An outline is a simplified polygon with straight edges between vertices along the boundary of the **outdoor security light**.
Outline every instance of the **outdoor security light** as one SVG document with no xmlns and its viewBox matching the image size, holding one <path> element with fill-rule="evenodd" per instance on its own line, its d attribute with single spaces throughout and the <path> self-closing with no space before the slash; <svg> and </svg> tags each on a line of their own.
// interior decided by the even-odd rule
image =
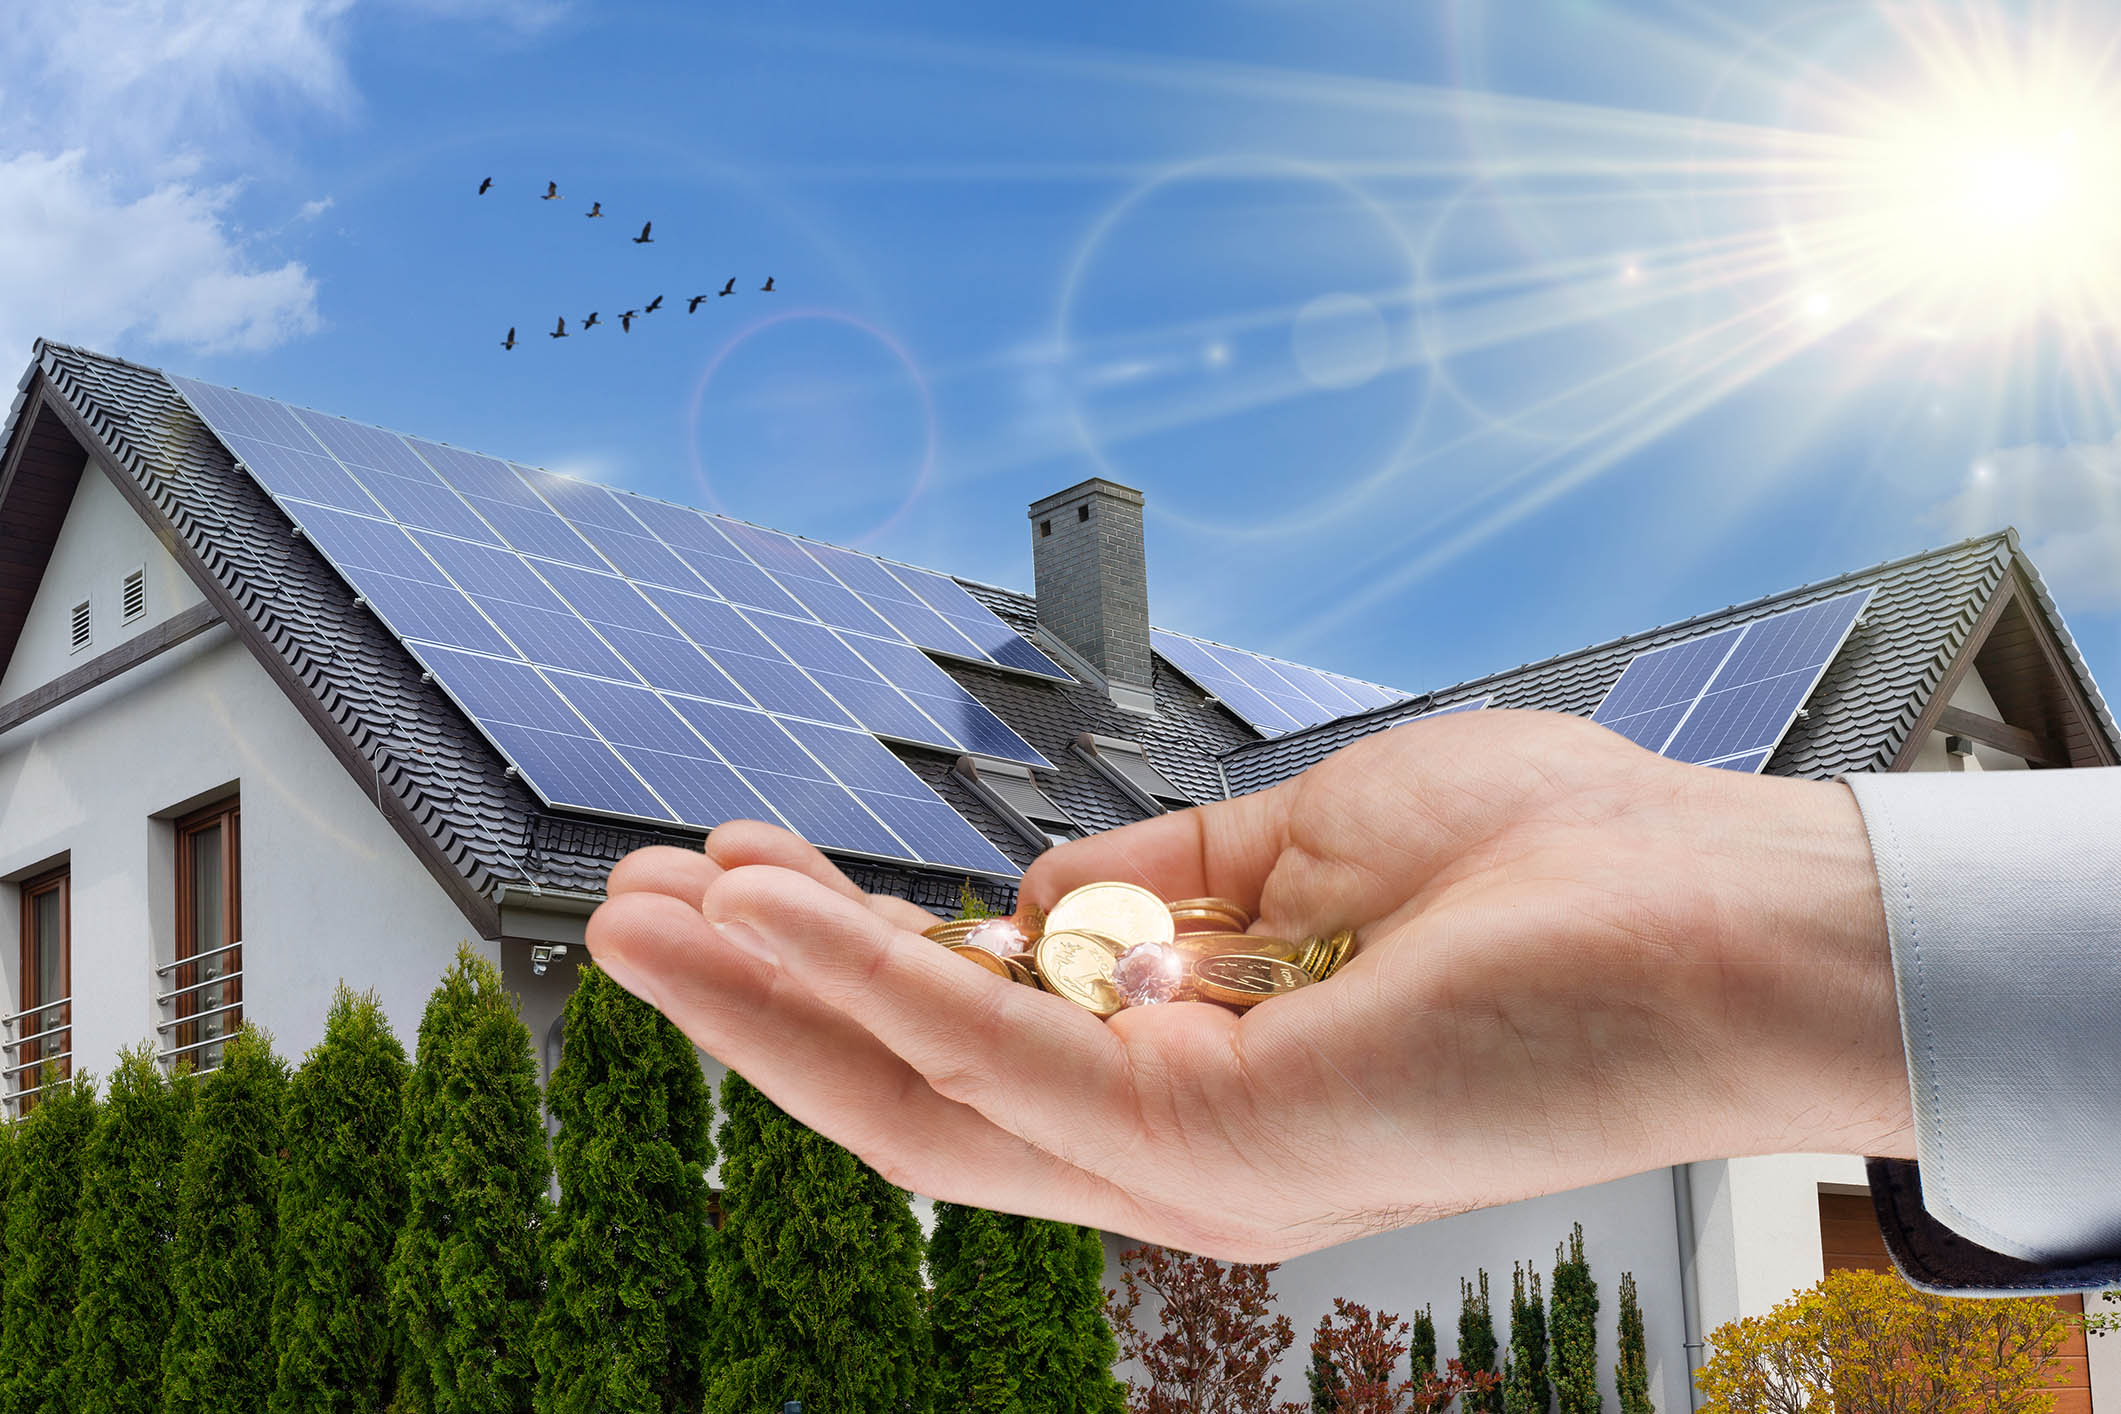
<svg viewBox="0 0 2121 1414">
<path fill-rule="evenodd" d="M 534 945 L 531 950 L 531 957 L 534 975 L 541 976 L 546 974 L 549 963 L 565 958 L 569 947 L 564 944 L 549 944 L 547 945 Z"/>
</svg>

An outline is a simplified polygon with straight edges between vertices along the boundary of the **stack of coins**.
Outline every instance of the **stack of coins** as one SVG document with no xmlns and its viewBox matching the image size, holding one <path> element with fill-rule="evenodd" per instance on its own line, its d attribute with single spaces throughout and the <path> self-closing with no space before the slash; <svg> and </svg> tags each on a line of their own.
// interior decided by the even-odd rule
<svg viewBox="0 0 2121 1414">
<path fill-rule="evenodd" d="M 1254 921 L 1246 908 L 1227 899 L 1199 898 L 1167 903 L 1146 889 L 1119 882 L 1099 882 L 1073 889 L 1046 914 L 1028 908 L 1015 919 L 955 920 L 934 925 L 925 934 L 990 971 L 1058 995 L 1099 1016 L 1107 1018 L 1128 1007 L 1198 999 L 1242 1010 L 1332 976 L 1355 950 L 1352 929 L 1300 943 L 1246 931 Z"/>
</svg>

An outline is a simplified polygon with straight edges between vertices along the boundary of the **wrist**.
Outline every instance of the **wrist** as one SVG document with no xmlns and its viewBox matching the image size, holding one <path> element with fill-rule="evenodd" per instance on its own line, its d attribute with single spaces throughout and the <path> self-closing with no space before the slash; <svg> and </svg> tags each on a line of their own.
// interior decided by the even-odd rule
<svg viewBox="0 0 2121 1414">
<path fill-rule="evenodd" d="M 1703 874 L 1714 955 L 1725 972 L 1729 1043 L 1721 1058 L 1740 1130 L 1734 1152 L 1825 1152 L 1912 1157 L 1914 1138 L 1909 1085 L 1886 921 L 1868 838 L 1854 794 L 1842 784 L 1705 772 L 1700 790 L 1707 857 Z"/>
</svg>

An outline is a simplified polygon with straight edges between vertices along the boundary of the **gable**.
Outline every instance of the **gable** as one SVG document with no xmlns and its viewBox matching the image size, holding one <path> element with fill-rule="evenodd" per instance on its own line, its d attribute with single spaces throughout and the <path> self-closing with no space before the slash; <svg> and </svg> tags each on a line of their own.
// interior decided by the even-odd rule
<svg viewBox="0 0 2121 1414">
<path fill-rule="evenodd" d="M 0 703 L 9 702 L 205 600 L 190 578 L 105 473 L 92 462 L 81 469 L 40 578 L 33 591 L 15 646 L 0 672 Z M 143 612 L 128 622 L 124 616 L 124 581 L 140 572 Z M 89 606 L 89 642 L 77 649 L 72 637 L 74 610 L 85 601 Z"/>
</svg>

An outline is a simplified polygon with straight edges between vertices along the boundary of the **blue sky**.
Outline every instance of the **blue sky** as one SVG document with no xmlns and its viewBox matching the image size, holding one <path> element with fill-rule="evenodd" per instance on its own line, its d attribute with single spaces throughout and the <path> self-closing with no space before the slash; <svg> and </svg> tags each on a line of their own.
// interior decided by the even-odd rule
<svg viewBox="0 0 2121 1414">
<path fill-rule="evenodd" d="M 2121 678 L 2121 471 L 2112 288 L 2057 231 L 2103 231 L 2113 207 L 2084 193 L 2120 173 L 2105 116 L 2121 15 L 2050 3 L 1791 7 L 1766 3 L 1296 3 L 625 5 L 495 0 L 85 0 L 17 26 L 0 95 L 0 335 L 21 359 L 38 334 L 986 580 L 1029 587 L 1028 501 L 1097 473 L 1146 491 L 1155 621 L 1413 690 L 1454 681 L 2016 522 L 2098 675 Z M 622 334 L 615 316 L 661 293 L 666 306 Z"/>
</svg>

